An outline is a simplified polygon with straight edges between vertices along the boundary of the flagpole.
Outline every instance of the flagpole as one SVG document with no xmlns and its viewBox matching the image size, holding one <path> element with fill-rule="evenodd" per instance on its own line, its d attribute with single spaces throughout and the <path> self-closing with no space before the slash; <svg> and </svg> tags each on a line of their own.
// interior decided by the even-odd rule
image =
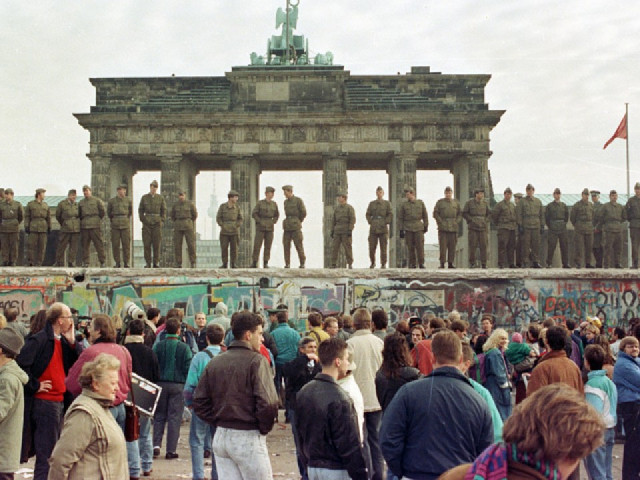
<svg viewBox="0 0 640 480">
<path fill-rule="evenodd" d="M 627 123 L 626 128 L 626 163 L 627 185 L 627 195 L 630 199 L 630 177 L 629 154 L 629 127 L 628 129 L 629 124 L 628 111 L 628 103 L 625 103 L 625 115 Z"/>
</svg>

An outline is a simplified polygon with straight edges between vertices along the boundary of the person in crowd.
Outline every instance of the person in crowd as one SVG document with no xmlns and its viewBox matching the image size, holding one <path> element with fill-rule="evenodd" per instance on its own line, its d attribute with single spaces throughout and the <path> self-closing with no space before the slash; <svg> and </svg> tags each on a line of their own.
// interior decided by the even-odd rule
<svg viewBox="0 0 640 480">
<path fill-rule="evenodd" d="M 323 323 L 323 329 L 331 338 L 339 336 L 340 330 L 337 317 L 330 316 L 326 317 Z M 342 339 L 346 341 L 348 337 Z"/>
<path fill-rule="evenodd" d="M 353 361 L 358 365 L 353 374 L 364 399 L 366 434 L 367 440 L 365 450 L 368 446 L 372 464 L 371 473 L 372 480 L 382 480 L 383 476 L 384 462 L 379 443 L 379 432 L 382 415 L 382 410 L 376 395 L 375 384 L 375 376 L 382 363 L 382 352 L 384 344 L 382 340 L 374 335 L 371 330 L 371 312 L 365 308 L 358 308 L 354 313 L 353 318 L 356 331 L 347 342 L 350 350 L 353 354 Z"/>
<path fill-rule="evenodd" d="M 584 329 L 584 334 L 586 339 L 585 346 L 588 345 L 593 344 L 596 336 L 600 335 L 600 329 L 595 325 L 591 323 L 587 324 Z"/>
<path fill-rule="evenodd" d="M 426 333 L 422 325 L 415 325 L 410 332 L 410 337 L 411 341 L 408 344 L 409 348 L 412 349 L 421 341 L 426 339 Z"/>
<path fill-rule="evenodd" d="M 144 328 L 144 344 L 152 349 L 156 339 L 156 334 L 159 323 L 161 317 L 161 313 L 160 309 L 154 307 L 150 307 L 147 311 Z"/>
<path fill-rule="evenodd" d="M 159 379 L 159 366 L 157 357 L 152 348 L 146 345 L 145 340 L 145 333 L 146 325 L 144 321 L 139 319 L 135 319 L 130 322 L 127 336 L 124 341 L 124 346 L 129 352 L 131 356 L 132 366 L 132 372 L 153 383 L 157 383 Z M 141 414 L 139 418 L 140 429 L 139 432 L 138 445 L 140 461 L 140 467 L 145 477 L 151 475 L 153 464 L 153 442 L 151 433 L 152 417 Z"/>
<path fill-rule="evenodd" d="M 30 322 L 29 331 L 27 337 L 34 335 L 45 328 L 47 321 L 47 309 L 41 309 L 35 314 L 30 318 Z"/>
<path fill-rule="evenodd" d="M 468 322 L 459 318 L 451 320 L 450 328 L 461 340 L 463 344 L 469 344 L 469 340 L 467 336 L 467 333 L 469 326 Z"/>
<path fill-rule="evenodd" d="M 612 480 L 613 449 L 615 442 L 615 428 L 617 420 L 616 412 L 617 402 L 617 390 L 615 385 L 608 376 L 603 367 L 607 350 L 599 345 L 590 345 L 585 350 L 585 366 L 588 371 L 588 380 L 585 385 L 586 400 L 594 407 L 601 417 L 606 427 L 604 434 L 604 443 L 584 459 L 589 478 L 594 479 Z"/>
<path fill-rule="evenodd" d="M 5 316 L 1 314 L 0 315 L 0 330 L 5 329 L 7 325 L 7 321 Z"/>
<path fill-rule="evenodd" d="M 165 425 L 167 425 L 166 460 L 178 458 L 177 448 L 180 432 L 180 427 L 184 405 L 183 391 L 192 358 L 192 352 L 185 342 L 180 341 L 180 320 L 175 317 L 169 317 L 166 322 L 166 334 L 165 339 L 158 342 L 154 345 L 153 350 L 157 355 L 159 364 L 159 378 L 158 385 L 163 388 L 159 399 L 154 418 L 153 435 L 153 457 L 159 456 Z"/>
<path fill-rule="evenodd" d="M 411 352 L 413 362 L 413 366 L 417 367 L 420 372 L 424 375 L 429 375 L 432 371 L 434 367 L 434 358 L 431 346 L 431 337 L 445 326 L 443 320 L 437 317 L 433 317 L 429 321 L 425 330 L 426 338 L 415 345 Z"/>
<path fill-rule="evenodd" d="M 520 333 L 516 332 L 512 334 L 512 339 L 504 353 L 505 359 L 512 365 L 514 370 L 515 398 L 515 403 L 517 404 L 523 401 L 526 396 L 526 376 L 529 375 L 535 366 L 538 356 L 537 352 L 528 341 L 524 341 L 524 339 Z M 529 334 L 527 330 L 525 337 Z"/>
<path fill-rule="evenodd" d="M 226 332 L 230 330 L 230 319 L 228 316 L 228 307 L 224 302 L 220 301 L 221 302 L 217 302 L 214 308 L 214 314 L 212 320 L 208 323 L 216 323 L 220 325 L 224 328 Z"/>
<path fill-rule="evenodd" d="M 205 370 L 194 393 L 193 410 L 200 419 L 216 427 L 213 443 L 213 450 L 219 478 L 228 479 L 245 479 L 266 480 L 273 476 L 265 437 L 273 427 L 278 409 L 278 399 L 268 363 L 260 353 L 262 338 L 263 318 L 245 310 L 236 315 L 232 323 L 232 330 L 235 339 L 224 354 L 212 359 Z"/>
<path fill-rule="evenodd" d="M 173 308 L 168 310 L 166 315 L 166 319 L 171 318 L 177 318 L 180 325 L 179 339 L 189 347 L 193 356 L 199 351 L 196 342 L 193 328 L 184 322 L 184 310 L 180 308 Z M 167 334 L 166 327 L 159 326 L 156 331 L 156 337 L 154 345 L 165 339 Z"/>
<path fill-rule="evenodd" d="M 193 333 L 196 344 L 199 352 L 204 350 L 207 346 L 206 330 L 207 320 L 206 315 L 202 312 L 197 312 L 194 317 L 194 323 L 196 327 Z"/>
<path fill-rule="evenodd" d="M 613 375 L 615 360 L 611 352 L 610 344 L 606 336 L 601 334 L 596 336 L 592 344 L 601 346 L 605 352 L 604 361 L 602 369 L 606 371 L 607 376 L 612 380 L 613 379 Z"/>
<path fill-rule="evenodd" d="M 65 380 L 70 368 L 77 359 L 80 352 L 80 344 L 76 341 L 73 319 L 69 306 L 55 301 L 47 311 L 45 328 L 35 334 L 28 336 L 17 360 L 18 365 L 28 374 L 29 380 L 25 387 L 25 407 L 21 463 L 26 462 L 31 455 L 35 454 L 34 480 L 46 480 L 49 472 L 48 460 L 60 435 L 66 389 Z"/>
<path fill-rule="evenodd" d="M 10 329 L 0 329 L 0 480 L 13 480 L 15 472 L 19 469 L 20 459 L 20 443 L 15 440 L 21 437 L 24 418 L 24 385 L 28 382 L 29 378 L 25 372 L 19 367 L 15 360 L 24 344 L 24 340 L 21 335 Z"/>
<path fill-rule="evenodd" d="M 321 343 L 329 338 L 329 334 L 325 332 L 322 328 L 322 314 L 314 311 L 315 312 L 310 312 L 307 319 L 310 326 L 310 330 L 307 335 L 315 339 L 317 344 L 320 345 Z"/>
<path fill-rule="evenodd" d="M 493 441 L 493 426 L 490 412 L 486 402 L 474 390 L 470 382 L 459 370 L 462 359 L 462 343 L 454 332 L 443 330 L 434 335 L 432 346 L 435 359 L 435 370 L 428 377 L 411 382 L 401 387 L 387 408 L 383 417 L 380 435 L 382 452 L 389 468 L 397 477 L 403 478 L 434 480 L 447 470 L 463 463 L 472 461 Z"/>
<path fill-rule="evenodd" d="M 375 381 L 377 397 L 383 412 L 385 411 L 392 399 L 400 388 L 405 384 L 422 377 L 420 371 L 412 366 L 412 361 L 406 339 L 402 334 L 390 334 L 384 340 L 384 347 L 382 352 L 383 360 L 380 368 L 376 374 Z"/>
<path fill-rule="evenodd" d="M 89 341 L 91 345 L 81 353 L 78 359 L 69 371 L 66 381 L 66 386 L 69 393 L 75 397 L 82 393 L 83 386 L 79 382 L 80 373 L 84 364 L 93 361 L 99 354 L 104 353 L 111 355 L 119 360 L 118 385 L 118 390 L 112 404 L 109 408 L 117 423 L 124 433 L 126 415 L 124 402 L 131 388 L 132 359 L 129 351 L 116 343 L 116 332 L 110 318 L 104 314 L 98 314 L 93 317 L 89 329 Z M 138 442 L 127 442 L 127 453 L 130 477 L 136 478 L 140 477 L 140 463 Z"/>
<path fill-rule="evenodd" d="M 353 373 L 356 369 L 357 366 L 353 360 L 353 352 L 349 352 L 348 358 L 349 362 L 349 366 L 346 373 L 338 375 L 337 383 L 352 401 L 355 409 L 358 428 L 359 438 L 362 445 L 364 447 L 364 430 L 365 426 L 364 413 L 364 400 L 361 392 L 354 378 Z M 365 461 L 368 465 L 371 460 L 367 458 L 367 452 L 363 447 L 363 453 L 365 456 Z"/>
<path fill-rule="evenodd" d="M 127 469 L 127 453 L 124 433 L 109 410 L 118 394 L 119 384 L 120 361 L 115 357 L 106 353 L 100 353 L 97 357 L 83 364 L 78 380 L 82 388 L 82 394 L 76 398 L 65 415 L 61 436 L 51 455 L 49 476 L 49 480 L 81 480 L 90 479 L 121 480 L 129 477 Z"/>
<path fill-rule="evenodd" d="M 222 352 L 221 345 L 224 338 L 224 330 L 222 326 L 217 324 L 211 324 L 206 327 L 207 348 L 194 356 L 190 366 L 183 393 L 186 406 L 191 409 L 193 405 L 193 394 L 202 375 L 210 360 Z M 191 418 L 189 441 L 192 462 L 193 480 L 205 480 L 204 463 L 205 451 L 210 451 L 212 439 L 215 432 L 215 427 L 208 424 L 194 413 Z M 215 458 L 212 463 L 211 480 L 218 480 Z"/>
<path fill-rule="evenodd" d="M 639 478 L 640 472 L 640 433 L 640 361 L 638 357 L 640 350 L 640 345 L 637 338 L 628 336 L 621 340 L 617 361 L 614 370 L 613 380 L 617 388 L 618 396 L 617 414 L 622 422 L 626 436 L 624 447 L 622 470 L 623 480 Z"/>
<path fill-rule="evenodd" d="M 505 423 L 503 430 L 503 442 L 493 444 L 483 451 L 473 462 L 460 465 L 446 472 L 439 480 L 488 479 L 567 479 L 584 458 L 601 444 L 605 427 L 601 418 L 597 413 L 576 390 L 560 383 L 546 386 L 538 390 L 515 408 L 513 413 Z"/>
<path fill-rule="evenodd" d="M 491 335 L 482 347 L 485 353 L 485 362 L 484 367 L 486 379 L 484 385 L 491 394 L 504 422 L 512 412 L 511 397 L 511 387 L 510 376 L 504 356 L 506 350 L 509 342 L 509 338 L 507 332 L 500 328 L 493 331 Z"/>
<path fill-rule="evenodd" d="M 621 341 L 626 335 L 624 328 L 620 327 L 615 327 L 612 336 L 612 342 L 610 346 L 610 350 L 615 361 L 619 351 L 619 345 Z"/>
<path fill-rule="evenodd" d="M 272 336 L 277 348 L 277 356 L 275 359 L 275 387 L 279 397 L 283 397 L 282 396 L 283 366 L 297 357 L 298 350 L 298 346 L 300 339 L 300 334 L 288 325 L 287 321 L 288 319 L 286 311 L 280 311 L 276 314 L 278 325 L 272 332 Z"/>
<path fill-rule="evenodd" d="M 321 480 L 337 478 L 350 478 L 354 480 L 369 480 L 369 476 L 359 436 L 354 405 L 348 395 L 338 386 L 337 381 L 340 376 L 345 376 L 349 367 L 347 342 L 338 338 L 327 339 L 320 346 L 318 352 L 323 371 L 318 374 L 297 393 L 295 418 L 297 443 L 300 447 L 302 462 L 306 466 L 310 480 Z"/>
<path fill-rule="evenodd" d="M 5 327 L 13 330 L 24 338 L 26 338 L 29 333 L 28 329 L 24 325 L 18 318 L 19 312 L 17 308 L 9 308 L 5 310 L 4 315 L 6 322 Z"/>
<path fill-rule="evenodd" d="M 338 325 L 338 331 L 337 336 L 342 339 L 346 341 L 347 340 L 351 337 L 352 333 L 347 331 L 345 328 L 344 317 L 344 315 L 340 315 L 340 314 L 336 316 L 336 317 Z"/>
<path fill-rule="evenodd" d="M 355 332 L 355 328 L 354 328 L 352 315 L 344 313 L 341 315 L 343 323 L 343 328 L 349 335 L 353 335 Z"/>
</svg>

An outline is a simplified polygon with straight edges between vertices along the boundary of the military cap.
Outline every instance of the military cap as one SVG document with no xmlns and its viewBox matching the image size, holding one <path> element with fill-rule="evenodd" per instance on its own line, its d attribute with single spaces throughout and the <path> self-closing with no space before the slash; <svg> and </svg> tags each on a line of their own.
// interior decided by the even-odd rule
<svg viewBox="0 0 640 480">
<path fill-rule="evenodd" d="M 341 191 L 337 193 L 337 197 L 342 197 L 347 198 L 348 196 L 346 192 L 342 191 Z"/>
<path fill-rule="evenodd" d="M 150 184 L 150 186 L 157 187 L 158 187 L 158 183 L 157 180 L 153 180 Z"/>
<path fill-rule="evenodd" d="M 186 194 L 185 190 L 180 189 L 178 192 L 179 197 L 180 196 L 183 195 L 187 195 Z"/>
<path fill-rule="evenodd" d="M 274 193 L 275 191 L 274 187 L 270 186 L 268 186 L 265 188 L 265 192 L 267 192 Z"/>
<path fill-rule="evenodd" d="M 475 189 L 474 190 L 474 195 L 481 192 L 483 193 L 485 192 L 484 188 L 480 187 Z"/>
<path fill-rule="evenodd" d="M 39 188 L 37 189 L 36 190 L 36 194 L 45 193 L 46 191 L 47 190 L 43 188 Z"/>
<path fill-rule="evenodd" d="M 453 191 L 451 187 L 449 186 L 448 186 L 443 190 L 446 192 L 451 192 Z"/>
<path fill-rule="evenodd" d="M 507 187 L 504 191 L 504 193 L 512 193 L 512 191 L 510 187 Z"/>
<path fill-rule="evenodd" d="M 590 193 L 592 196 L 596 195 L 600 195 L 600 191 L 596 190 L 591 190 Z"/>
<path fill-rule="evenodd" d="M 613 190 L 610 190 L 610 195 L 617 195 L 617 191 L 615 189 L 611 189 Z"/>
<path fill-rule="evenodd" d="M 4 191 L 4 193 L 9 194 L 14 194 L 14 192 L 12 188 L 6 188 Z"/>
<path fill-rule="evenodd" d="M 239 193 L 238 192 L 234 190 L 230 190 L 228 193 L 228 198 L 233 197 L 239 197 Z"/>
<path fill-rule="evenodd" d="M 89 185 L 85 184 L 82 188 L 83 192 L 85 190 L 91 190 L 91 187 Z"/>
<path fill-rule="evenodd" d="M 382 191 L 384 190 L 382 186 L 378 186 L 376 189 L 376 191 Z"/>
<path fill-rule="evenodd" d="M 524 195 L 522 193 L 518 192 L 519 193 L 515 193 L 514 197 L 520 199 L 518 198 L 522 198 Z"/>
<path fill-rule="evenodd" d="M 415 191 L 413 187 L 405 187 L 404 190 L 405 193 L 415 193 Z"/>
<path fill-rule="evenodd" d="M 77 194 L 77 193 L 76 189 L 69 189 L 68 191 L 68 195 L 73 195 Z"/>
<path fill-rule="evenodd" d="M 119 190 L 121 189 L 126 190 L 128 188 L 126 184 L 119 184 L 117 188 Z"/>
<path fill-rule="evenodd" d="M 534 186 L 533 185 L 529 183 L 528 185 L 527 183 L 526 190 L 535 190 Z"/>
<path fill-rule="evenodd" d="M 285 185 L 281 188 L 285 191 L 293 191 L 293 186 L 289 185 Z"/>
<path fill-rule="evenodd" d="M 583 195 L 589 195 L 589 191 L 588 188 L 584 188 L 582 192 Z"/>
<path fill-rule="evenodd" d="M 636 182 L 635 186 L 634 184 L 634 189 L 640 189 L 640 182 Z"/>
<path fill-rule="evenodd" d="M 561 194 L 561 190 L 557 187 L 555 188 L 553 193 L 555 194 L 558 193 L 556 194 Z"/>
</svg>

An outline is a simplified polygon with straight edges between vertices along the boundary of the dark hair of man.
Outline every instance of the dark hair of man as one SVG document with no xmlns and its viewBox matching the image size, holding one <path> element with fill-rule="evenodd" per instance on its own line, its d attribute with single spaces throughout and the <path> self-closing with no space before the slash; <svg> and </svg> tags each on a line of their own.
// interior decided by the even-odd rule
<svg viewBox="0 0 640 480">
<path fill-rule="evenodd" d="M 316 343 L 316 339 L 313 339 L 315 338 L 308 336 L 304 336 L 299 342 L 298 347 L 299 349 L 304 347 L 308 344 L 312 342 Z"/>
<path fill-rule="evenodd" d="M 546 334 L 546 340 L 551 350 L 558 351 L 564 350 L 566 344 L 567 334 L 567 330 L 560 326 L 552 326 L 547 329 Z"/>
<path fill-rule="evenodd" d="M 556 323 L 554 319 L 552 318 L 547 318 L 545 319 L 544 319 L 542 324 L 543 328 L 549 328 L 556 325 Z"/>
<path fill-rule="evenodd" d="M 6 310 L 5 314 L 4 314 L 7 321 L 9 323 L 16 321 L 18 314 L 18 310 L 14 308 L 10 308 Z"/>
<path fill-rule="evenodd" d="M 341 328 L 348 329 L 353 328 L 353 321 L 351 316 L 343 314 L 344 315 L 341 315 L 342 324 L 343 324 Z"/>
<path fill-rule="evenodd" d="M 286 323 L 287 321 L 287 312 L 283 311 L 279 311 L 276 313 L 276 317 L 279 324 Z"/>
<path fill-rule="evenodd" d="M 63 313 L 63 306 L 65 305 L 59 302 L 55 302 L 57 303 L 52 304 L 47 311 L 47 323 L 54 324 Z"/>
<path fill-rule="evenodd" d="M 442 318 L 436 317 L 435 317 L 430 320 L 429 325 L 429 326 L 432 330 L 441 329 L 445 328 L 445 322 Z"/>
<path fill-rule="evenodd" d="M 167 334 L 176 335 L 180 328 L 180 322 L 179 318 L 175 317 L 168 317 L 165 323 L 166 325 L 165 329 L 167 333 Z"/>
<path fill-rule="evenodd" d="M 355 330 L 371 329 L 371 314 L 369 310 L 365 308 L 358 308 L 353 315 L 353 320 Z"/>
<path fill-rule="evenodd" d="M 322 316 L 323 315 L 318 312 L 310 312 L 307 319 L 308 319 L 309 324 L 313 327 L 318 327 L 322 325 Z"/>
<path fill-rule="evenodd" d="M 636 325 L 633 329 L 632 334 L 635 338 L 640 340 L 640 325 Z"/>
<path fill-rule="evenodd" d="M 206 326 L 206 330 L 205 331 L 206 337 L 210 344 L 215 345 L 219 345 L 223 341 L 225 333 L 223 327 L 218 324 L 214 323 Z"/>
<path fill-rule="evenodd" d="M 382 309 L 376 309 L 371 312 L 371 317 L 372 321 L 375 326 L 376 330 L 386 330 L 388 323 L 388 317 L 386 312 Z"/>
<path fill-rule="evenodd" d="M 407 366 L 411 366 L 412 361 L 408 346 L 407 341 L 404 335 L 395 332 L 394 334 L 386 336 L 384 340 L 384 347 L 382 352 L 383 360 L 381 366 L 383 374 L 388 378 L 393 378 L 398 377 L 400 373 L 400 369 Z"/>
<path fill-rule="evenodd" d="M 180 323 L 181 322 L 184 316 L 184 312 L 182 309 L 176 308 L 171 308 L 167 313 L 167 318 L 171 317 L 175 317 L 179 319 Z"/>
<path fill-rule="evenodd" d="M 541 328 L 539 324 L 533 323 L 531 324 L 530 324 L 527 331 L 532 342 L 534 342 L 538 341 L 540 334 Z"/>
<path fill-rule="evenodd" d="M 573 319 L 567 319 L 565 322 L 567 329 L 572 333 L 573 331 L 576 327 L 576 321 Z"/>
<path fill-rule="evenodd" d="M 585 348 L 584 355 L 585 360 L 589 363 L 589 367 L 591 371 L 601 370 L 604 364 L 605 356 L 605 352 L 601 345 L 589 345 Z"/>
<path fill-rule="evenodd" d="M 621 339 L 625 337 L 626 333 L 623 327 L 615 327 L 614 332 L 618 339 Z"/>
<path fill-rule="evenodd" d="M 473 362 L 475 353 L 473 349 L 470 345 L 466 344 L 462 344 L 462 353 L 464 362 L 468 361 Z"/>
<path fill-rule="evenodd" d="M 344 323 L 342 315 L 338 314 L 336 314 L 335 317 L 337 321 L 339 330 L 340 329 L 343 329 L 344 325 Z"/>
<path fill-rule="evenodd" d="M 133 319 L 135 320 L 130 321 L 128 327 L 130 336 L 131 335 L 142 335 L 144 331 L 144 327 L 145 325 L 143 320 L 137 319 Z"/>
<path fill-rule="evenodd" d="M 458 364 L 462 355 L 462 344 L 460 338 L 453 332 L 449 330 L 442 330 L 433 336 L 432 343 L 432 351 L 436 361 L 439 365 L 452 364 Z"/>
<path fill-rule="evenodd" d="M 150 320 L 159 316 L 161 312 L 160 311 L 158 308 L 152 307 L 147 310 L 147 318 Z"/>
<path fill-rule="evenodd" d="M 333 337 L 322 342 L 318 348 L 318 355 L 320 362 L 323 367 L 327 367 L 331 366 L 336 358 L 342 358 L 347 347 L 347 342 L 338 337 Z"/>
<path fill-rule="evenodd" d="M 257 328 L 263 324 L 263 318 L 248 311 L 243 311 L 238 313 L 232 326 L 232 333 L 236 340 L 242 340 L 244 336 L 246 331 L 255 332 Z"/>
<path fill-rule="evenodd" d="M 104 314 L 97 314 L 93 316 L 91 326 L 92 330 L 100 332 L 100 340 L 103 342 L 107 342 L 112 343 L 116 341 L 116 333 L 115 328 L 112 321 L 110 317 Z"/>
<path fill-rule="evenodd" d="M 450 329 L 455 332 L 463 332 L 467 330 L 468 328 L 468 324 L 466 321 L 462 320 L 455 320 L 451 322 Z"/>
</svg>

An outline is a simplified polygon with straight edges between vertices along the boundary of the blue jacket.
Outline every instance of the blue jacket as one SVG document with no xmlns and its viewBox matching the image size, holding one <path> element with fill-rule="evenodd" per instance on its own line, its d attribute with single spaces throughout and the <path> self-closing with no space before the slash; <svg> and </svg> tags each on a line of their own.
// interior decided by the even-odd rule
<svg viewBox="0 0 640 480">
<path fill-rule="evenodd" d="M 276 364 L 282 365 L 296 358 L 298 353 L 298 347 L 300 339 L 300 334 L 286 323 L 281 323 L 270 333 L 275 341 L 279 353 L 275 359 Z"/>
<path fill-rule="evenodd" d="M 473 388 L 470 382 L 457 368 L 445 366 L 436 369 L 428 377 L 405 384 L 398 392 L 384 412 L 380 434 L 380 442 L 383 455 L 391 471 L 398 477 L 405 476 L 415 480 L 435 480 L 444 472 L 460 464 L 473 462 L 480 453 L 493 442 L 493 425 L 488 405 Z"/>
<path fill-rule="evenodd" d="M 640 359 L 632 357 L 621 351 L 618 354 L 618 358 L 614 368 L 613 380 L 616 385 L 618 393 L 618 404 L 629 402 L 636 402 L 640 401 Z"/>
</svg>

